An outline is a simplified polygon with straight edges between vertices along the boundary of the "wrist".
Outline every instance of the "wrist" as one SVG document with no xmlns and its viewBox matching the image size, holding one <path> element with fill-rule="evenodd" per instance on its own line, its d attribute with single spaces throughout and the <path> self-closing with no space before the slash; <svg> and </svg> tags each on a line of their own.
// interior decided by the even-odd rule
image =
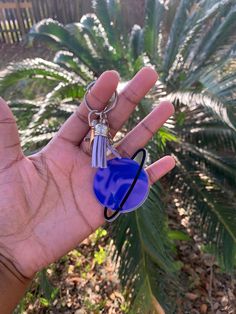
<svg viewBox="0 0 236 314">
<path fill-rule="evenodd" d="M 1 314 L 7 314 L 12 312 L 23 296 L 30 283 L 32 279 L 26 277 L 19 272 L 11 261 L 2 255 L 0 253 L 0 302 Z"/>
</svg>

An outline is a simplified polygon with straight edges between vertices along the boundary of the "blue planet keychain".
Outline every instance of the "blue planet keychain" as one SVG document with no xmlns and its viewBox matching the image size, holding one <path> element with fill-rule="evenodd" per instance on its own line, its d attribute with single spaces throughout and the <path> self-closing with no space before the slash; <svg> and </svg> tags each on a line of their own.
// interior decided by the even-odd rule
<svg viewBox="0 0 236 314">
<path fill-rule="evenodd" d="M 104 206 L 104 216 L 107 221 L 113 221 L 121 214 L 133 211 L 134 210 L 141 206 L 148 196 L 149 189 L 148 176 L 143 167 L 145 161 L 146 153 L 145 149 L 139 149 L 131 159 L 127 158 L 115 158 L 108 161 L 107 168 L 99 168 L 95 175 L 93 185 L 94 192 L 98 201 Z M 142 160 L 140 164 L 133 159 L 142 152 Z M 114 213 L 108 217 L 108 209 L 109 209 Z"/>
<path fill-rule="evenodd" d="M 104 206 L 104 218 L 110 222 L 115 220 L 119 215 L 133 211 L 142 205 L 148 196 L 149 190 L 149 182 L 147 173 L 143 168 L 146 158 L 146 150 L 142 148 L 137 151 L 131 158 L 122 158 L 112 144 L 109 128 L 107 113 L 114 108 L 117 103 L 117 92 L 115 92 L 114 102 L 110 101 L 103 111 L 100 111 L 92 109 L 87 100 L 87 95 L 91 88 L 95 82 L 93 82 L 88 85 L 86 94 L 85 95 L 85 103 L 89 111 L 88 120 L 91 129 L 90 140 L 92 155 L 92 167 L 98 168 L 98 169 L 94 177 L 93 186 L 94 193 L 99 203 Z M 106 160 L 109 152 L 117 158 Z M 140 164 L 134 159 L 140 155 L 142 156 Z M 108 216 L 108 210 L 109 210 L 113 213 Z"/>
</svg>

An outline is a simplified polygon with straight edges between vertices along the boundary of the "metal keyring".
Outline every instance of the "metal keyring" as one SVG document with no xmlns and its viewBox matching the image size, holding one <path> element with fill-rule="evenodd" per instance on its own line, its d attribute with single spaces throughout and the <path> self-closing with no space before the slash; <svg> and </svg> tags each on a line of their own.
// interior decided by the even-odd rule
<svg viewBox="0 0 236 314">
<path fill-rule="evenodd" d="M 115 89 L 115 93 L 114 91 L 115 98 L 113 103 L 110 101 L 108 105 L 106 106 L 104 110 L 99 111 L 91 107 L 88 102 L 87 97 L 88 93 L 89 93 L 91 88 L 96 82 L 97 81 L 93 81 L 87 86 L 86 91 L 84 98 L 85 104 L 88 110 L 94 112 L 94 114 L 98 115 L 102 114 L 100 113 L 106 114 L 110 111 L 116 106 L 118 98 L 118 94 L 116 90 Z"/>
</svg>

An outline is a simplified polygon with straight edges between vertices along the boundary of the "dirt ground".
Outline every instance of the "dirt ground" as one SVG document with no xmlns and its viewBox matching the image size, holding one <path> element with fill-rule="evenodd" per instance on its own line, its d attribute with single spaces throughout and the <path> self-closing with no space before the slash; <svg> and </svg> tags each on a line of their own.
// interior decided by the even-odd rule
<svg viewBox="0 0 236 314">
<path fill-rule="evenodd" d="M 16 62 L 22 60 L 26 58 L 30 58 L 39 57 L 43 58 L 48 59 L 52 58 L 53 54 L 51 51 L 44 46 L 39 44 L 35 45 L 31 47 L 26 43 L 8 44 L 6 44 L 0 43 L 0 70 L 4 70 L 3 69 L 8 63 L 12 62 Z"/>
</svg>

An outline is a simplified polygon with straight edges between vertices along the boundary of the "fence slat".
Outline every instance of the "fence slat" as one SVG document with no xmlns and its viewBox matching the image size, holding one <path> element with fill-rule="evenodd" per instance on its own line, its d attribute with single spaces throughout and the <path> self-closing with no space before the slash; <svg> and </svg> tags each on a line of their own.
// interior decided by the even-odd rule
<svg viewBox="0 0 236 314">
<path fill-rule="evenodd" d="M 21 35 L 24 35 L 26 31 L 23 19 L 21 12 L 21 8 L 20 4 L 21 4 L 20 0 L 17 0 L 16 2 L 16 6 L 17 22 L 18 22 Z"/>
<path fill-rule="evenodd" d="M 40 10 L 38 2 L 38 0 L 32 0 L 32 3 L 33 15 L 36 23 L 37 22 L 41 20 Z"/>
</svg>

